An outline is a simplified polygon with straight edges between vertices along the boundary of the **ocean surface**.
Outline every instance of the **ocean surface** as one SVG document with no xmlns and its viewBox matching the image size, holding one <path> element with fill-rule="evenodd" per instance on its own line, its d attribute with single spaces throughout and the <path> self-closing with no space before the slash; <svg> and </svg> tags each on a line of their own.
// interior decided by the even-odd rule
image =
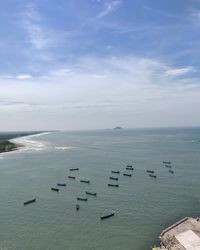
<svg viewBox="0 0 200 250">
<path fill-rule="evenodd" d="M 64 132 L 45 133 L 18 138 L 13 140 L 26 146 L 21 150 L 0 155 L 0 249 L 7 250 L 61 250 L 65 249 L 82 250 L 146 250 L 155 244 L 159 243 L 158 238 L 161 231 L 171 224 L 186 216 L 200 216 L 200 128 L 178 128 L 176 129 L 135 129 Z M 108 187 L 107 183 L 116 183 L 108 178 L 112 175 L 110 170 L 120 170 L 119 181 L 119 188 Z M 87 202 L 76 201 L 76 197 L 86 197 L 85 191 L 98 192 L 97 197 L 89 197 Z M 135 169 L 132 173 L 132 177 L 123 176 L 122 172 L 128 172 L 125 168 L 127 164 L 133 165 Z M 51 187 L 56 187 L 56 183 L 67 183 L 67 187 L 60 187 L 59 193 L 51 191 Z M 164 167 L 163 161 L 171 161 L 174 174 L 168 173 L 168 168 Z M 115 216 L 103 221 L 99 217 L 111 212 L 115 212 Z M 25 207 L 22 203 L 34 197 L 38 198 L 36 202 Z M 156 179 L 149 177 L 145 170 L 150 169 L 155 171 L 157 175 Z M 80 179 L 90 179 L 90 184 L 80 183 Z M 70 173 L 69 168 L 79 168 L 79 171 Z M 68 174 L 76 176 L 76 180 L 68 179 Z M 80 211 L 75 211 L 77 202 L 80 206 Z"/>
</svg>

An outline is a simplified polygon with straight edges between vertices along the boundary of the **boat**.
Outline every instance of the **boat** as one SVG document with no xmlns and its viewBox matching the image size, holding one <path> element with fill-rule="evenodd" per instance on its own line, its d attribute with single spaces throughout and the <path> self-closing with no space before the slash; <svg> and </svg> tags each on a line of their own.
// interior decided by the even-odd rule
<svg viewBox="0 0 200 250">
<path fill-rule="evenodd" d="M 67 185 L 64 183 L 57 183 L 57 186 L 61 186 L 65 187 Z"/>
<path fill-rule="evenodd" d="M 77 211 L 78 209 L 79 211 L 80 207 L 77 203 L 76 208 Z"/>
<path fill-rule="evenodd" d="M 87 201 L 88 199 L 87 198 L 83 198 L 77 197 L 77 200 L 82 201 Z"/>
<path fill-rule="evenodd" d="M 174 171 L 170 169 L 169 168 L 169 172 L 173 174 L 174 174 Z"/>
<path fill-rule="evenodd" d="M 80 182 L 87 183 L 89 184 L 90 182 L 90 180 L 80 180 Z"/>
<path fill-rule="evenodd" d="M 53 191 L 59 192 L 59 189 L 57 188 L 51 188 L 52 192 Z"/>
<path fill-rule="evenodd" d="M 171 164 L 171 161 L 163 161 L 164 164 Z"/>
<path fill-rule="evenodd" d="M 24 201 L 24 205 L 26 205 L 36 202 L 36 198 L 29 200 L 25 202 Z"/>
<path fill-rule="evenodd" d="M 71 168 L 70 171 L 78 171 L 80 169 L 78 168 Z"/>
<path fill-rule="evenodd" d="M 153 175 L 154 171 L 152 170 L 146 170 L 147 173 L 152 173 Z"/>
<path fill-rule="evenodd" d="M 134 168 L 132 167 L 126 167 L 126 170 L 134 170 Z"/>
<path fill-rule="evenodd" d="M 165 167 L 170 168 L 173 166 L 166 164 Z"/>
<path fill-rule="evenodd" d="M 119 187 L 119 185 L 117 184 L 108 184 L 108 186 L 113 187 Z"/>
<path fill-rule="evenodd" d="M 111 171 L 111 173 L 120 174 L 120 171 Z"/>
<path fill-rule="evenodd" d="M 133 175 L 131 174 L 123 173 L 124 176 L 128 176 L 131 177 Z"/>
<path fill-rule="evenodd" d="M 86 191 L 85 193 L 88 195 L 97 196 L 97 193 L 91 192 Z"/>
<path fill-rule="evenodd" d="M 68 178 L 73 179 L 77 178 L 74 176 L 68 176 Z"/>
<path fill-rule="evenodd" d="M 126 165 L 126 167 L 127 167 L 130 168 L 128 167 L 132 168 L 134 166 L 130 165 Z"/>
<path fill-rule="evenodd" d="M 114 177 L 109 177 L 109 179 L 118 181 L 118 178 Z"/>
<path fill-rule="evenodd" d="M 101 220 L 109 218 L 115 215 L 113 214 L 115 213 L 111 213 L 103 216 L 101 216 Z"/>
<path fill-rule="evenodd" d="M 149 174 L 150 177 L 156 178 L 158 177 L 154 174 Z"/>
</svg>

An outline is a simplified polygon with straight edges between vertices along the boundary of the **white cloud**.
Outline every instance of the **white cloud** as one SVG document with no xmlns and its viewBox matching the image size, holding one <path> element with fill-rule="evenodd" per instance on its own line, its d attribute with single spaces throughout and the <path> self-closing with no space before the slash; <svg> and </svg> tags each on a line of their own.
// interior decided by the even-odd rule
<svg viewBox="0 0 200 250">
<path fill-rule="evenodd" d="M 19 74 L 21 75 L 17 75 L 16 78 L 16 79 L 21 80 L 25 80 L 30 79 L 33 77 L 31 75 L 27 74 Z"/>
<path fill-rule="evenodd" d="M 187 125 L 188 122 L 195 125 L 200 119 L 196 114 L 200 105 L 200 90 L 199 79 L 177 78 L 177 74 L 166 74 L 167 70 L 176 70 L 157 60 L 130 56 L 131 57 L 115 57 L 102 59 L 94 57 L 86 57 L 71 65 L 64 65 L 60 68 L 56 68 L 37 79 L 32 78 L 24 80 L 9 77 L 2 79 L 0 76 L 0 84 L 1 88 L 0 99 L 6 100 L 7 105 L 0 105 L 2 120 L 7 121 L 12 130 L 21 129 L 62 129 L 111 127 L 117 124 L 127 127 L 151 126 Z"/>
<path fill-rule="evenodd" d="M 97 18 L 101 18 L 111 13 L 119 8 L 122 3 L 122 1 L 120 0 L 113 0 L 111 1 L 106 1 L 104 4 L 104 8 L 102 12 L 100 12 L 98 16 L 97 17 Z"/>
<path fill-rule="evenodd" d="M 187 73 L 195 72 L 195 69 L 193 67 L 189 66 L 188 67 L 180 68 L 175 68 L 166 70 L 165 74 L 168 76 L 173 76 L 171 77 L 179 76 L 183 75 Z"/>
</svg>

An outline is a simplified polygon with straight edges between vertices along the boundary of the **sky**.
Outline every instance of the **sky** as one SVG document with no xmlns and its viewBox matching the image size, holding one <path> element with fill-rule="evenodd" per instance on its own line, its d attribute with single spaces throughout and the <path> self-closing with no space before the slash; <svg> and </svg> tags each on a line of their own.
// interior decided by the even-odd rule
<svg viewBox="0 0 200 250">
<path fill-rule="evenodd" d="M 199 113 L 200 101 L 200 0 L 56 0 L 8 0 L 0 2 L 0 131 L 37 130 L 67 130 L 112 128 L 116 126 L 121 126 L 125 128 L 196 126 L 200 126 L 200 117 Z"/>
</svg>

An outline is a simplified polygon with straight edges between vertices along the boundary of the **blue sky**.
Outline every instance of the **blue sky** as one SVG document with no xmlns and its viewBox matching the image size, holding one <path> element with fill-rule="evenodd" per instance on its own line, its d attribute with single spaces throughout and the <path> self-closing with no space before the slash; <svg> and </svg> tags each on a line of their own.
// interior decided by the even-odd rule
<svg viewBox="0 0 200 250">
<path fill-rule="evenodd" d="M 116 125 L 127 127 L 191 126 L 200 124 L 200 119 L 197 114 L 200 103 L 199 73 L 200 43 L 200 0 L 170 0 L 166 1 L 156 0 L 57 0 L 28 1 L 22 0 L 8 0 L 0 2 L 0 110 L 3 121 L 0 126 L 0 130 L 59 129 L 83 129 L 112 127 Z"/>
</svg>

